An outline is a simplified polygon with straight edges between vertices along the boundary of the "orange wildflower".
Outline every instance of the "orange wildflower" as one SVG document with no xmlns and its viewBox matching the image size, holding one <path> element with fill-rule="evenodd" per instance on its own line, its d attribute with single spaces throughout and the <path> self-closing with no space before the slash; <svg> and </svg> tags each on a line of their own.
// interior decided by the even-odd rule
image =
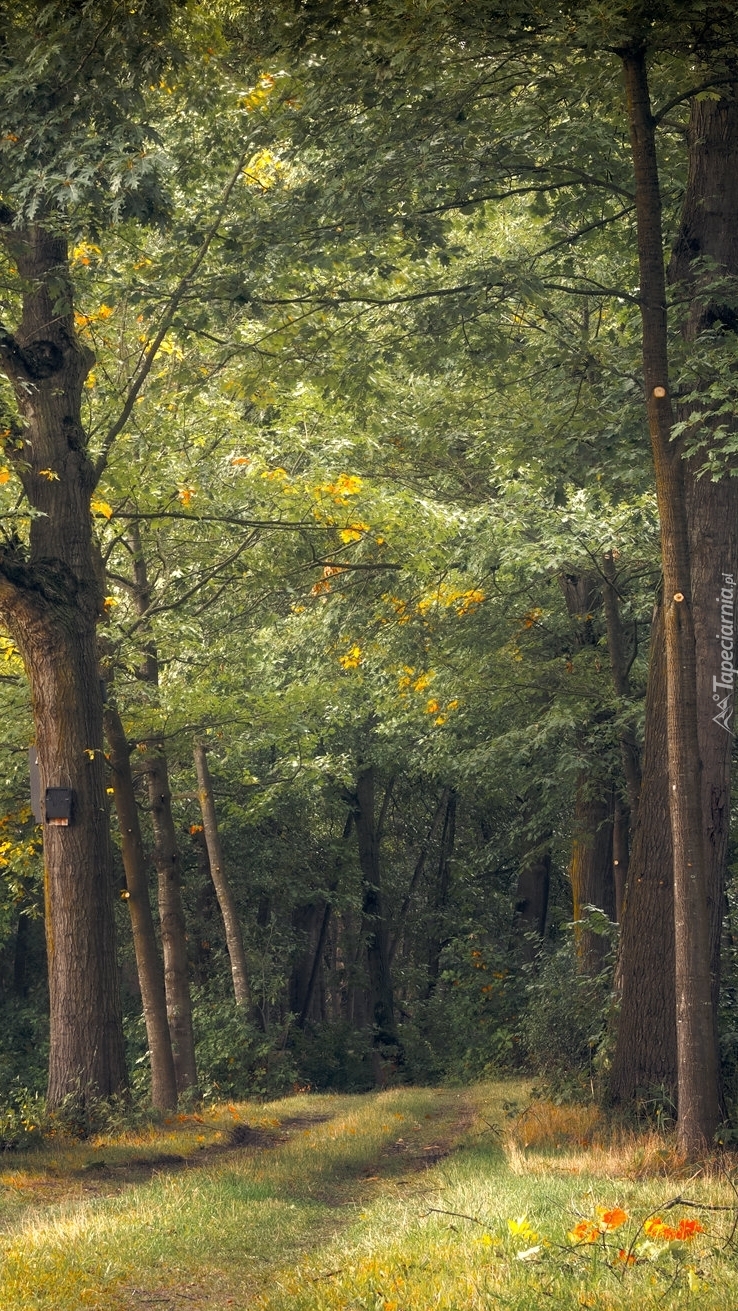
<svg viewBox="0 0 738 1311">
<path fill-rule="evenodd" d="M 652 1216 L 645 1221 L 643 1227 L 644 1231 L 648 1238 L 658 1241 L 671 1241 L 675 1236 L 676 1231 L 665 1223 L 660 1216 Z"/>
<path fill-rule="evenodd" d="M 592 1221 L 582 1220 L 576 1224 L 567 1236 L 572 1243 L 595 1243 L 599 1236 L 600 1230 Z"/>
<path fill-rule="evenodd" d="M 636 1264 L 636 1258 L 634 1254 L 621 1248 L 618 1252 L 618 1259 L 627 1266 Z"/>
<path fill-rule="evenodd" d="M 704 1233 L 705 1231 L 699 1220 L 682 1217 L 675 1227 L 665 1224 L 660 1216 L 649 1217 L 644 1224 L 644 1231 L 651 1240 L 666 1242 L 673 1241 L 690 1241 L 699 1233 Z"/>
<path fill-rule="evenodd" d="M 599 1223 L 599 1228 L 601 1232 L 616 1230 L 626 1223 L 629 1217 L 627 1213 L 620 1207 L 607 1208 L 600 1206 L 596 1206 L 596 1212 Z"/>
<path fill-rule="evenodd" d="M 676 1238 L 682 1241 L 689 1241 L 696 1236 L 696 1234 L 705 1232 L 704 1228 L 698 1220 L 694 1219 L 689 1219 L 685 1217 L 680 1220 L 676 1229 Z"/>
</svg>

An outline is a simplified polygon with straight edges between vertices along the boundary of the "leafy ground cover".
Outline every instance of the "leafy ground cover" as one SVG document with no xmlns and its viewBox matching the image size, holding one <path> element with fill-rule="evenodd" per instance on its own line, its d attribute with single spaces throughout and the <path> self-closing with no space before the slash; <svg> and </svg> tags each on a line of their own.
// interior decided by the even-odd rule
<svg viewBox="0 0 738 1311">
<path fill-rule="evenodd" d="M 0 1176 L 1 1267 L 0 1306 L 7 1309 L 131 1311 L 135 1307 L 239 1309 L 258 1311 L 403 1311 L 407 1308 L 602 1308 L 724 1307 L 738 1304 L 735 1191 L 728 1157 L 698 1171 L 682 1167 L 667 1137 L 613 1130 L 593 1107 L 562 1108 L 529 1100 L 524 1084 L 504 1083 L 465 1089 L 394 1089 L 358 1096 L 299 1095 L 273 1103 L 221 1106 L 141 1130 L 75 1143 L 57 1141 L 24 1156 L 7 1154 Z"/>
</svg>

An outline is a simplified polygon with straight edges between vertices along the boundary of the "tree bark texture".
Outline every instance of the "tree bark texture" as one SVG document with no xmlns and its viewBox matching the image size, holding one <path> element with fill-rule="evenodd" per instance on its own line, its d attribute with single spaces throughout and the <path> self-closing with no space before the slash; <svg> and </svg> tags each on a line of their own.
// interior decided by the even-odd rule
<svg viewBox="0 0 738 1311">
<path fill-rule="evenodd" d="M 639 1096 L 656 1096 L 661 1089 L 676 1104 L 677 1080 L 674 934 L 673 862 L 668 799 L 665 642 L 663 607 L 657 607 L 652 625 L 646 705 L 642 787 L 621 920 L 620 951 L 618 971 L 621 999 L 619 1022 L 609 1087 L 614 1101 L 628 1104 Z"/>
<path fill-rule="evenodd" d="M 207 749 L 203 743 L 195 743 L 194 754 L 198 785 L 198 791 L 212 879 L 222 916 L 230 961 L 236 1004 L 250 1009 L 251 999 L 247 964 L 240 921 L 232 889 L 226 873 L 217 820 L 211 777 L 207 760 Z"/>
<path fill-rule="evenodd" d="M 92 534 L 90 499 L 96 480 L 80 418 L 82 389 L 93 358 L 76 337 L 66 243 L 37 226 L 21 230 L 0 227 L 0 238 L 19 271 L 24 286 L 22 321 L 14 335 L 0 325 L 0 365 L 11 382 L 23 424 L 7 448 L 35 514 L 31 521 L 29 549 L 12 540 L 0 553 L 0 612 L 21 653 L 30 682 L 42 792 L 51 785 L 73 789 L 74 811 L 69 827 L 44 825 L 45 896 L 51 1031 L 48 1104 L 56 1107 L 66 1096 L 111 1095 L 125 1089 L 126 1078 L 114 934 L 112 864 L 103 747 L 103 711 L 97 660 L 96 626 L 103 607 L 102 572 Z"/>
<path fill-rule="evenodd" d="M 635 179 L 644 377 L 660 521 L 664 590 L 667 710 L 667 749 L 674 888 L 677 1055 L 679 1099 L 678 1135 L 681 1148 L 688 1154 L 700 1153 L 710 1142 L 720 1118 L 717 1065 L 712 1010 L 710 931 L 703 844 L 694 615 L 690 573 L 689 544 L 680 447 L 671 440 L 674 417 L 669 384 L 666 290 L 658 167 L 644 49 L 638 46 L 622 52 Z"/>
<path fill-rule="evenodd" d="M 717 1009 L 719 997 L 721 928 L 724 903 L 728 834 L 735 672 L 725 678 L 720 670 L 726 657 L 735 670 L 735 600 L 738 577 L 738 482 L 735 457 L 724 460 L 724 473 L 718 482 L 699 474 L 704 458 L 698 453 L 686 462 L 685 477 L 697 663 L 698 732 L 702 770 L 701 787 L 703 842 L 710 923 L 712 995 L 717 1044 Z M 705 330 L 736 333 L 738 322 L 734 306 L 723 304 L 715 279 L 738 276 L 738 85 L 733 85 L 722 99 L 692 102 L 689 133 L 689 171 L 681 220 L 668 273 L 670 282 L 690 291 L 690 310 L 682 329 L 686 342 L 692 342 Z M 704 415 L 702 439 L 709 448 L 713 427 L 727 423 L 725 414 L 714 418 Z M 687 421 L 698 405 L 677 406 L 677 418 Z M 728 698 L 728 718 L 720 714 L 720 703 Z"/>
<path fill-rule="evenodd" d="M 129 747 L 118 710 L 109 702 L 105 708 L 104 718 L 115 806 L 117 814 L 135 954 L 150 1056 L 153 1105 L 160 1109 L 171 1109 L 177 1106 L 177 1087 L 171 1040 L 168 1024 L 163 968 L 159 953 L 149 894 L 148 866 L 145 856 L 130 760 Z"/>
<path fill-rule="evenodd" d="M 603 566 L 604 579 L 603 592 L 608 648 L 615 692 L 624 709 L 628 706 L 630 695 L 629 664 L 619 602 L 617 572 L 612 551 L 604 555 Z M 626 835 L 628 830 L 634 831 L 637 822 L 641 780 L 640 751 L 634 727 L 626 721 L 620 731 L 620 745 L 628 804 Z M 635 635 L 631 644 L 631 660 L 635 653 Z"/>
</svg>

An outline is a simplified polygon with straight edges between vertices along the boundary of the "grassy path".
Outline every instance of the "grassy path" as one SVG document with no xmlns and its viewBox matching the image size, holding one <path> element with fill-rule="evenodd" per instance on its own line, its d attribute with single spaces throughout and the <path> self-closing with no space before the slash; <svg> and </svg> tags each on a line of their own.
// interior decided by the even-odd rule
<svg viewBox="0 0 738 1311">
<path fill-rule="evenodd" d="M 469 1090 L 398 1089 L 361 1097 L 303 1096 L 265 1105 L 242 1105 L 179 1119 L 154 1131 L 8 1158 L 0 1177 L 0 1304 L 1 1311 L 131 1311 L 149 1307 L 169 1311 L 344 1311 L 448 1311 L 592 1307 L 607 1311 L 661 1311 L 673 1307 L 728 1308 L 738 1305 L 738 1267 L 729 1238 L 734 1213 L 665 1205 L 679 1193 L 696 1204 L 731 1207 L 736 1199 L 724 1175 L 713 1172 L 685 1180 L 662 1140 L 628 1140 L 612 1146 L 597 1145 L 596 1113 L 537 1106 L 511 1117 L 526 1105 L 524 1086 L 498 1083 Z M 685 1239 L 667 1241 L 668 1232 L 638 1228 L 651 1211 L 673 1226 L 682 1216 L 698 1223 Z M 576 1224 L 595 1226 L 579 1244 L 566 1237 Z"/>
</svg>

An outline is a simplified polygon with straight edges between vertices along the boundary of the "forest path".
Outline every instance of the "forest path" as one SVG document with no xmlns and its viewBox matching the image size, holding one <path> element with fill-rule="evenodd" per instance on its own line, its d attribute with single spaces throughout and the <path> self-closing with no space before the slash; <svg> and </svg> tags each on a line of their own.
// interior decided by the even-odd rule
<svg viewBox="0 0 738 1311">
<path fill-rule="evenodd" d="M 0 1311 L 388 1311 L 581 1311 L 671 1311 L 692 1306 L 708 1311 L 738 1306 L 738 1261 L 735 1254 L 737 1165 L 725 1155 L 698 1170 L 681 1164 L 668 1137 L 613 1126 L 595 1106 L 529 1102 L 526 1084 L 509 1082 L 458 1089 L 400 1088 L 356 1096 L 303 1095 L 271 1103 L 218 1107 L 200 1115 L 174 1117 L 159 1128 L 49 1148 L 17 1159 L 0 1177 Z"/>
<path fill-rule="evenodd" d="M 470 1090 L 396 1088 L 358 1096 L 302 1095 L 273 1103 L 224 1106 L 202 1115 L 173 1117 L 160 1128 L 27 1154 L 0 1175 L 0 1219 L 4 1232 L 1 1242 L 0 1305 L 4 1311 L 76 1311 L 83 1307 L 119 1311 L 145 1306 L 170 1311 L 266 1306 L 273 1290 L 305 1258 L 353 1228 L 366 1207 L 385 1194 L 420 1204 L 428 1176 L 458 1147 L 477 1115 L 476 1099 Z M 506 1084 L 500 1087 L 500 1106 L 511 1093 Z M 480 1131 L 494 1138 L 488 1124 Z"/>
</svg>

